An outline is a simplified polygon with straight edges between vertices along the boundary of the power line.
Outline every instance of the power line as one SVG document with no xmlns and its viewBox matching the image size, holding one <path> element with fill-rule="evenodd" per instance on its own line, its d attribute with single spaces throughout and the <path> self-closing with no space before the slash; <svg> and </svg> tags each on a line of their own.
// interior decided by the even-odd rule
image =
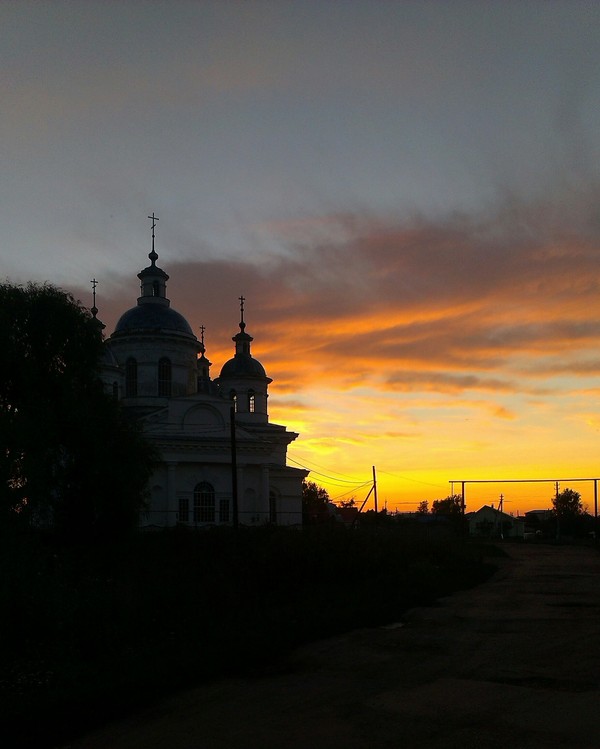
<svg viewBox="0 0 600 749">
<path fill-rule="evenodd" d="M 307 466 L 293 459 L 288 456 L 288 460 L 293 463 L 307 470 L 316 475 L 321 476 L 329 480 L 333 484 L 341 487 L 348 484 L 353 484 L 351 485 L 356 486 L 356 481 L 353 481 L 342 479 L 328 475 L 310 468 Z"/>
<path fill-rule="evenodd" d="M 355 484 L 355 481 L 345 474 L 340 473 L 336 471 L 332 471 L 324 466 L 314 461 L 309 461 L 311 460 L 304 459 L 305 463 L 311 464 L 329 471 L 330 473 L 334 473 L 341 477 L 346 477 L 345 479 L 343 478 L 335 479 L 342 481 L 349 481 Z M 290 457 L 288 452 L 288 459 L 292 461 L 298 463 L 294 459 Z M 302 466 L 306 468 L 308 466 Z"/>
<path fill-rule="evenodd" d="M 394 477 L 403 480 L 407 481 L 421 484 L 438 488 L 445 488 L 445 486 L 440 484 L 436 484 L 415 479 L 394 473 L 389 472 L 378 469 L 378 473 Z"/>
</svg>

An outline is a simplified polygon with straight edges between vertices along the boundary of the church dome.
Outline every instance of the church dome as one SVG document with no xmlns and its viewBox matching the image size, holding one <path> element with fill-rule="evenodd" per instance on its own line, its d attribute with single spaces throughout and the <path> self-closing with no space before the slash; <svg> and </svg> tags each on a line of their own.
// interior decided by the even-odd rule
<svg viewBox="0 0 600 749">
<path fill-rule="evenodd" d="M 162 331 L 179 333 L 195 337 L 189 324 L 182 315 L 170 307 L 157 304 L 139 304 L 124 313 L 117 322 L 113 336 L 137 333 L 158 332 Z"/>
<path fill-rule="evenodd" d="M 237 355 L 225 363 L 221 370 L 220 377 L 255 376 L 266 377 L 266 373 L 264 368 L 260 362 L 251 356 L 247 356 L 243 355 Z"/>
</svg>

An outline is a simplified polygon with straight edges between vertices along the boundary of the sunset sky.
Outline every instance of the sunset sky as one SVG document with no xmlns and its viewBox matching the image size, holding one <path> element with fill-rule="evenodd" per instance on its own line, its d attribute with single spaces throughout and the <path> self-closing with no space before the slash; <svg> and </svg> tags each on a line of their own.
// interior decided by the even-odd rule
<svg viewBox="0 0 600 749">
<path fill-rule="evenodd" d="M 451 480 L 598 477 L 600 471 L 600 2 L 337 0 L 179 2 L 175 1 L 0 2 L 0 276 L 14 282 L 51 281 L 91 306 L 91 278 L 99 279 L 97 304 L 109 335 L 120 313 L 136 303 L 139 273 L 150 250 L 150 214 L 156 211 L 158 264 L 168 272 L 170 301 L 197 331 L 204 324 L 213 377 L 232 353 L 242 293 L 254 352 L 271 377 L 270 417 L 301 433 L 289 450 L 290 464 L 308 467 L 334 499 L 365 498 L 376 465 L 380 504 L 402 512 L 451 493 Z M 509 513 L 550 506 L 553 484 L 480 484 L 467 489 L 467 510 L 497 501 L 502 491 Z M 592 484 L 568 483 L 580 493 L 593 511 Z"/>
</svg>

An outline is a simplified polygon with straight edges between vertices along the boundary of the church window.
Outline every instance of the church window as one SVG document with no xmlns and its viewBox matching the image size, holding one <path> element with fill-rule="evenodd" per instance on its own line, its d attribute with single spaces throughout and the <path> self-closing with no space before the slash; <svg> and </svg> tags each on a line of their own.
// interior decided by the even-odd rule
<svg viewBox="0 0 600 749">
<path fill-rule="evenodd" d="M 231 390 L 230 393 L 230 399 L 232 400 L 234 408 L 234 410 L 237 414 L 238 406 L 237 399 L 237 395 L 235 390 Z"/>
<path fill-rule="evenodd" d="M 131 357 L 127 359 L 125 367 L 125 393 L 126 397 L 137 397 L 137 360 Z"/>
<path fill-rule="evenodd" d="M 152 284 L 153 290 L 153 296 L 156 297 L 160 296 L 160 290 L 159 283 L 156 279 Z"/>
<path fill-rule="evenodd" d="M 189 519 L 189 501 L 188 497 L 179 497 L 179 507 L 178 518 L 179 522 L 187 523 Z"/>
<path fill-rule="evenodd" d="M 164 357 L 159 360 L 158 367 L 158 396 L 170 397 L 171 393 L 171 389 L 172 371 L 170 359 Z"/>
<path fill-rule="evenodd" d="M 213 486 L 205 481 L 197 484 L 194 490 L 194 523 L 204 523 L 215 522 L 215 494 Z"/>
<path fill-rule="evenodd" d="M 221 499 L 219 502 L 219 519 L 221 523 L 225 523 L 229 522 L 230 518 L 230 504 L 228 499 Z"/>
<path fill-rule="evenodd" d="M 255 411 L 255 394 L 253 390 L 248 391 L 248 409 L 249 413 L 254 413 Z"/>
</svg>

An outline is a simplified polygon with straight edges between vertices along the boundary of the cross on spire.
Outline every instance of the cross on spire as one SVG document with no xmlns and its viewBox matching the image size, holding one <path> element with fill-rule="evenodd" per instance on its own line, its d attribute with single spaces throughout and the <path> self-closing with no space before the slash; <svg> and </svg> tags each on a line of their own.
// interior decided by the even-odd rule
<svg viewBox="0 0 600 749">
<path fill-rule="evenodd" d="M 153 264 L 154 264 L 158 256 L 155 250 L 155 232 L 156 222 L 160 219 L 154 215 L 154 211 L 152 215 L 147 217 L 147 218 L 152 220 L 153 222 L 151 229 L 152 229 L 152 250 L 149 256 Z"/>
<path fill-rule="evenodd" d="M 94 318 L 96 317 L 98 310 L 96 306 L 96 288 L 98 284 L 98 282 L 94 277 L 91 282 L 93 291 L 93 305 L 91 309 L 92 314 Z"/>
<path fill-rule="evenodd" d="M 244 295 L 239 297 L 240 305 L 240 310 L 241 316 L 240 327 L 242 330 L 245 328 L 244 315 L 244 305 L 245 299 Z"/>
</svg>

